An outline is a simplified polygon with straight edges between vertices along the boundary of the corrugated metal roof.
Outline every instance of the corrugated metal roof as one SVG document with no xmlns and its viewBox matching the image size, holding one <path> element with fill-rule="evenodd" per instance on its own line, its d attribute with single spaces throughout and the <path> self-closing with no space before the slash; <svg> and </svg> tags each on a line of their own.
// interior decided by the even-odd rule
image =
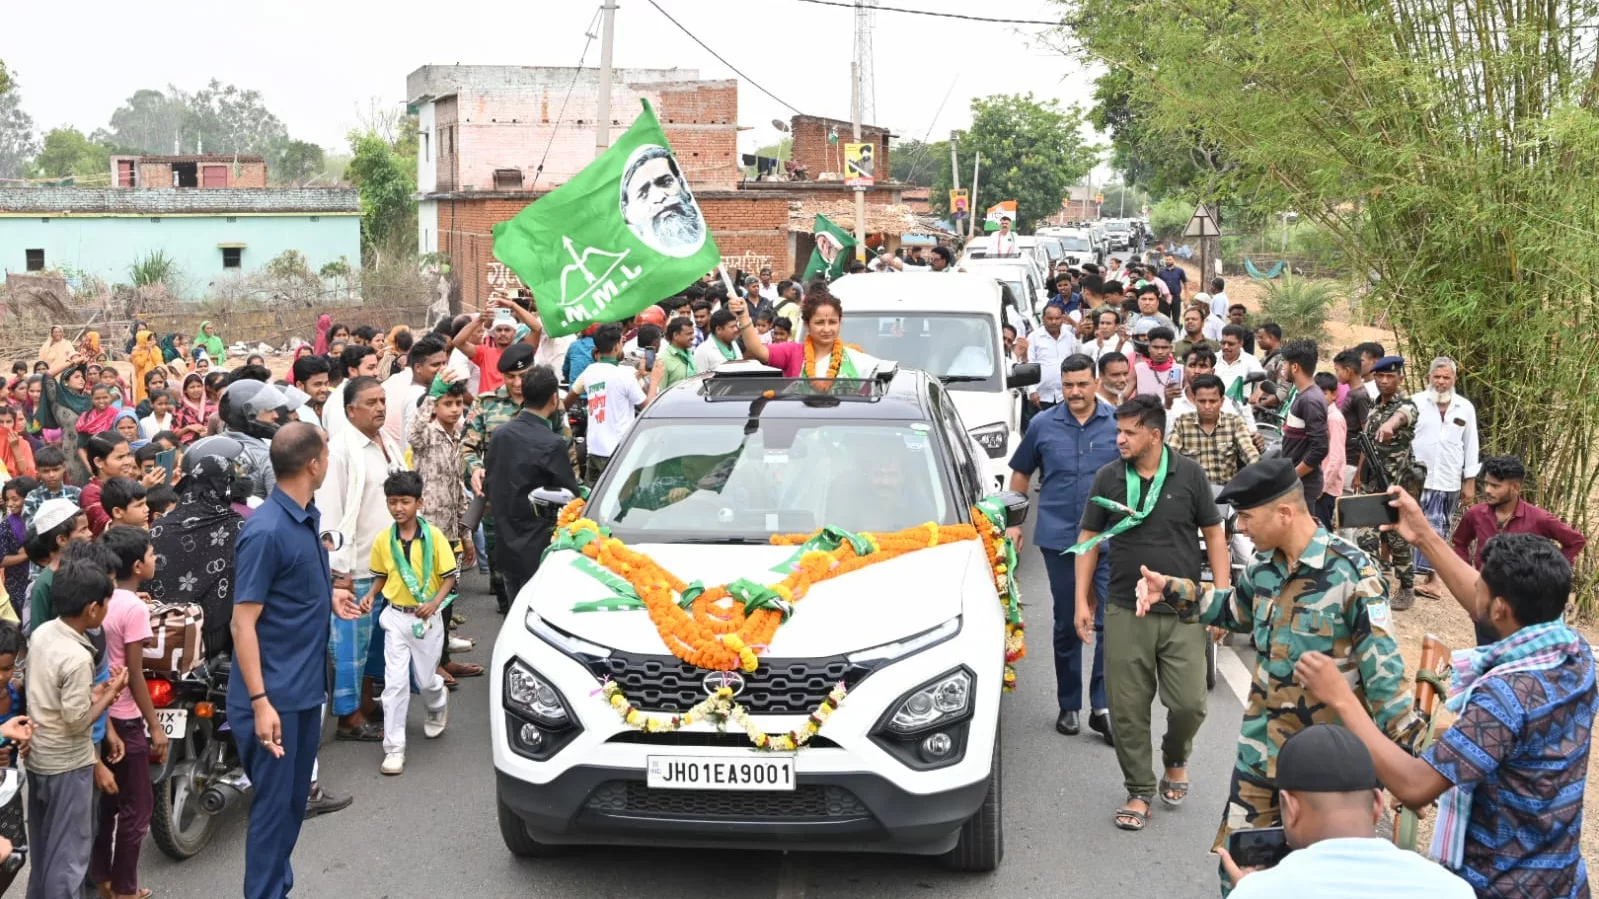
<svg viewBox="0 0 1599 899">
<path fill-rule="evenodd" d="M 0 213 L 35 212 L 42 214 L 127 214 L 131 215 L 267 213 L 271 212 L 330 213 L 351 213 L 360 211 L 358 190 L 347 188 L 169 188 L 147 189 L 65 187 L 23 188 L 0 187 Z"/>
</svg>

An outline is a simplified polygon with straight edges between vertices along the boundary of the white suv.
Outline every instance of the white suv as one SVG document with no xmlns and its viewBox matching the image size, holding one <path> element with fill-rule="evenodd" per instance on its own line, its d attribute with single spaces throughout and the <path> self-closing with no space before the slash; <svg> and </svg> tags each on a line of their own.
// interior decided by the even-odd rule
<svg viewBox="0 0 1599 899">
<path fill-rule="evenodd" d="M 848 529 L 844 539 L 935 523 L 952 536 L 814 584 L 794 602 L 750 670 L 709 670 L 674 656 L 629 583 L 561 538 L 563 530 L 532 581 L 517 596 L 495 645 L 491 675 L 492 740 L 500 827 L 508 849 L 519 856 L 541 856 L 580 842 L 938 854 L 955 869 L 992 871 L 1003 857 L 999 710 L 1009 662 L 1021 654 L 1019 606 L 1010 575 L 989 560 L 1006 545 L 972 537 L 975 503 L 1012 525 L 1026 516 L 1027 500 L 1016 493 L 984 497 L 982 469 L 943 385 L 919 371 L 892 371 L 819 390 L 752 363 L 736 363 L 668 390 L 645 410 L 601 477 L 581 515 L 689 585 L 771 585 L 792 570 L 797 548 L 771 542 L 775 535 L 812 533 L 826 526 Z M 703 707 L 719 695 L 743 710 L 719 721 Z"/>
</svg>

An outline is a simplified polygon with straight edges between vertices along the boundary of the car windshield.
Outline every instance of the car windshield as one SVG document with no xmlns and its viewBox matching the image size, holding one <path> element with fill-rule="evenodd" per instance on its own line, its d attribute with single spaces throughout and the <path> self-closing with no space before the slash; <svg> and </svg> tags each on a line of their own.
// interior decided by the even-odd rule
<svg viewBox="0 0 1599 899">
<path fill-rule="evenodd" d="M 1124 231 L 1129 230 L 1129 225 L 1124 222 L 1109 222 L 1106 226 L 1107 229 L 1113 231 Z"/>
<path fill-rule="evenodd" d="M 820 417 L 808 418 L 763 417 L 712 419 L 641 420 L 598 484 L 588 505 L 596 521 L 624 541 L 766 543 L 772 534 L 807 533 L 829 525 L 853 531 L 895 531 L 930 521 L 951 525 L 959 520 L 943 476 L 942 449 L 928 423 L 912 421 L 878 422 Z"/>
<path fill-rule="evenodd" d="M 1002 386 L 997 361 L 1000 341 L 993 318 L 977 313 L 940 312 L 909 315 L 850 313 L 843 318 L 841 339 L 878 358 L 894 360 L 904 369 L 918 369 L 944 380 L 952 390 L 993 390 Z M 1020 281 L 1007 283 L 1017 297 L 1024 296 Z"/>
<path fill-rule="evenodd" d="M 1077 237 L 1064 237 L 1059 239 L 1067 251 L 1088 251 L 1090 248 L 1089 242 L 1085 239 Z"/>
</svg>

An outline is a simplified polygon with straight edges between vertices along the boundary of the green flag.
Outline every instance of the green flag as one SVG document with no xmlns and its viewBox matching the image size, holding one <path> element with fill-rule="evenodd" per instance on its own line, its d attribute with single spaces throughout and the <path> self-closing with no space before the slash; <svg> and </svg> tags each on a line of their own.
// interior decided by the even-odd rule
<svg viewBox="0 0 1599 899">
<path fill-rule="evenodd" d="M 1244 393 L 1245 379 L 1241 376 L 1234 380 L 1226 392 L 1226 396 L 1241 404 L 1245 402 L 1245 391 Z"/>
<path fill-rule="evenodd" d="M 855 243 L 854 237 L 829 220 L 825 215 L 817 214 L 814 224 L 816 246 L 802 277 L 807 280 L 819 275 L 831 280 L 843 274 L 853 254 Z"/>
<path fill-rule="evenodd" d="M 557 337 L 575 333 L 595 323 L 620 321 L 679 291 L 719 265 L 721 257 L 706 222 L 649 103 L 643 100 L 643 112 L 618 140 L 574 178 L 531 204 L 511 220 L 494 226 L 494 256 L 515 272 L 533 293 L 546 334 Z"/>
</svg>

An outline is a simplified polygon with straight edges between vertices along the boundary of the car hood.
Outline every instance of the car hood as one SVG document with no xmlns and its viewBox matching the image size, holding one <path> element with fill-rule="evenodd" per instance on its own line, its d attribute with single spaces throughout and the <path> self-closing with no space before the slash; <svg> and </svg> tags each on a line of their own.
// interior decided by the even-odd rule
<svg viewBox="0 0 1599 899">
<path fill-rule="evenodd" d="M 969 540 L 918 551 L 819 583 L 797 604 L 791 619 L 781 626 L 765 655 L 777 658 L 828 656 L 861 650 L 923 632 L 961 613 L 963 588 L 970 583 L 983 583 L 983 578 L 969 578 L 972 566 L 985 564 L 979 542 Z M 552 625 L 591 642 L 621 651 L 663 655 L 667 650 L 645 610 L 573 612 L 574 604 L 611 596 L 610 590 L 572 564 L 576 553 L 566 551 L 549 555 L 525 591 L 531 594 L 531 608 Z M 715 585 L 746 577 L 761 583 L 776 583 L 781 577 L 769 570 L 793 554 L 793 547 L 644 544 L 636 546 L 684 581 Z"/>
<path fill-rule="evenodd" d="M 963 390 L 958 388 L 971 385 L 951 384 L 947 394 L 954 404 L 962 422 L 969 430 L 999 422 L 1009 422 L 1008 410 L 1014 405 L 1014 396 L 1010 390 Z"/>
</svg>

